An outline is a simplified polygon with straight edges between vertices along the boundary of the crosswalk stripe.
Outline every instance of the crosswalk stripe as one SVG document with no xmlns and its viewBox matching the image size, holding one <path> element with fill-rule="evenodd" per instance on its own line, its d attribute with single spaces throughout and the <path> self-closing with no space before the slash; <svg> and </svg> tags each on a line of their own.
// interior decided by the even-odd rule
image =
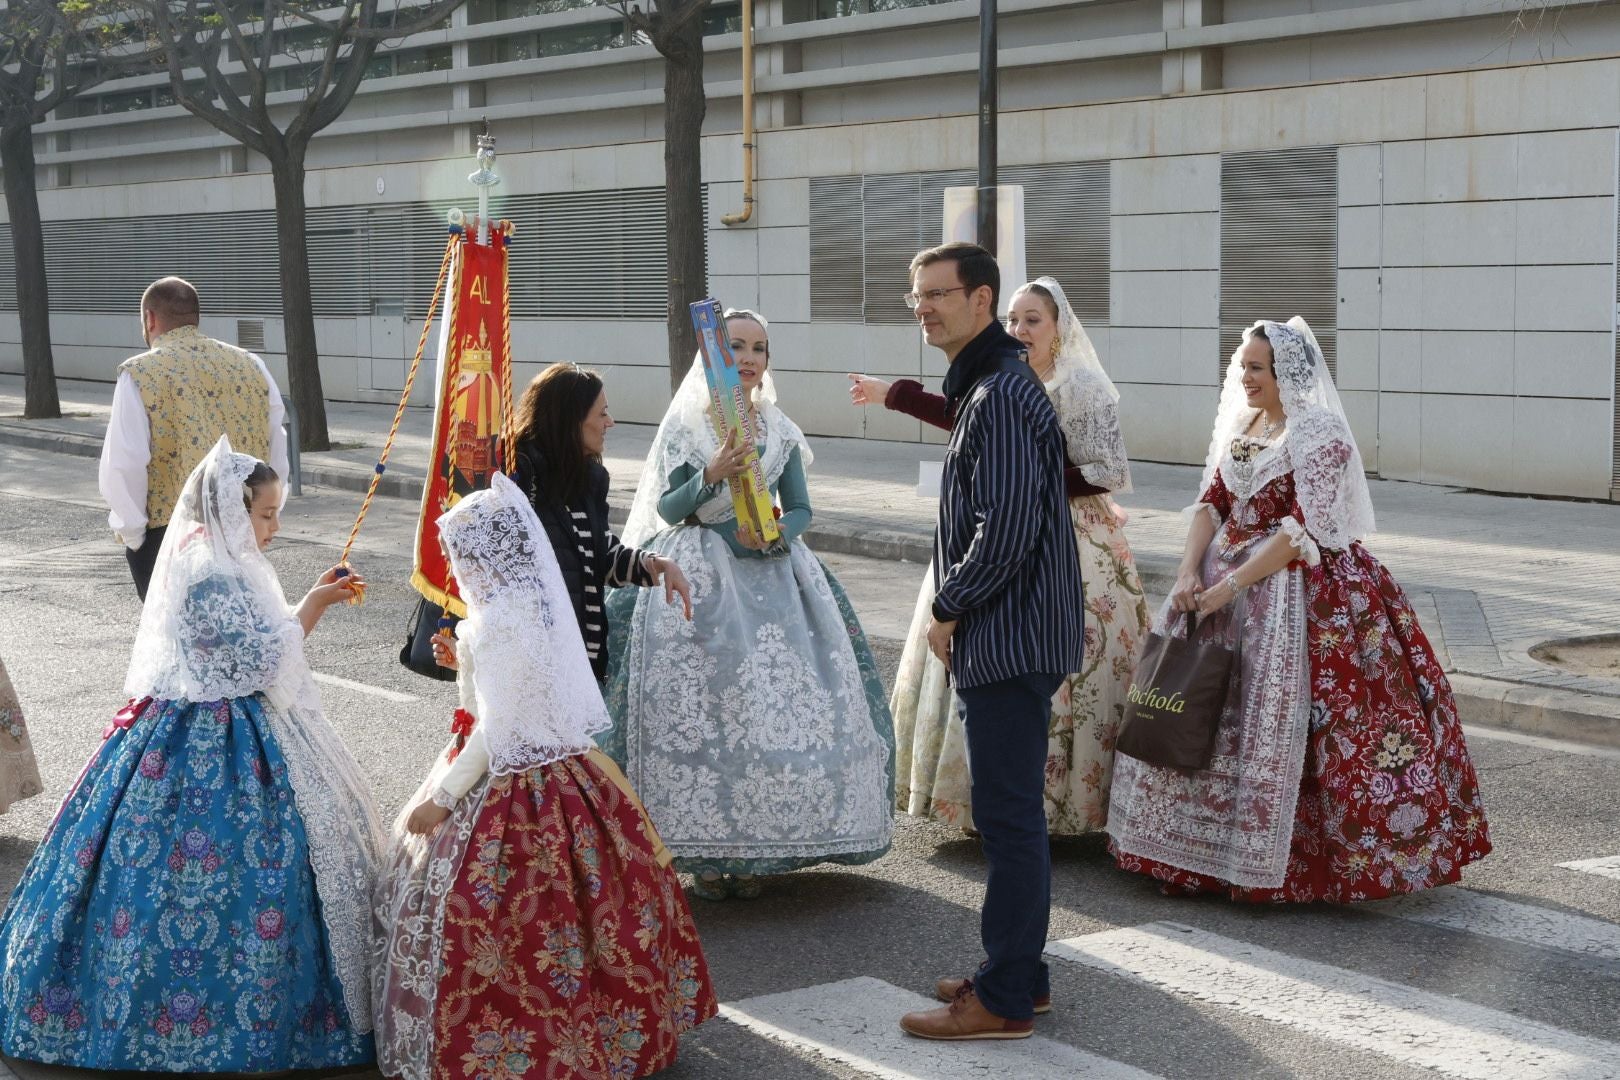
<svg viewBox="0 0 1620 1080">
<path fill-rule="evenodd" d="M 938 1042 L 906 1036 L 897 1025 L 903 1013 L 936 1006 L 940 1003 L 872 977 L 860 977 L 787 992 L 759 996 L 720 1006 L 723 1018 L 780 1043 L 819 1054 L 884 1080 L 982 1080 L 987 1076 L 1084 1077 L 1090 1080 L 1153 1080 L 1153 1074 L 1037 1035 L 1024 1040 L 979 1042 Z"/>
<path fill-rule="evenodd" d="M 1047 954 L 1302 1031 L 1327 1040 L 1384 1055 L 1401 1063 L 1468 1080 L 1553 1080 L 1620 1080 L 1620 1044 L 1601 1041 L 1463 1001 L 1326 964 L 1298 958 L 1180 924 L 1159 922 L 1048 943 Z"/>
<path fill-rule="evenodd" d="M 1557 864 L 1560 868 L 1564 868 L 1595 875 L 1620 880 L 1620 855 L 1608 857 L 1566 862 Z"/>
<path fill-rule="evenodd" d="M 1467 889 L 1444 888 L 1371 905 L 1369 910 L 1411 921 L 1508 940 L 1531 946 L 1555 948 L 1601 960 L 1620 963 L 1620 926 L 1605 920 L 1512 901 Z M 1619 859 L 1612 875 L 1620 877 Z"/>
<path fill-rule="evenodd" d="M 314 672 L 313 677 L 316 682 L 365 694 L 404 704 L 418 702 L 419 698 L 410 694 L 375 686 L 320 672 Z"/>
</svg>

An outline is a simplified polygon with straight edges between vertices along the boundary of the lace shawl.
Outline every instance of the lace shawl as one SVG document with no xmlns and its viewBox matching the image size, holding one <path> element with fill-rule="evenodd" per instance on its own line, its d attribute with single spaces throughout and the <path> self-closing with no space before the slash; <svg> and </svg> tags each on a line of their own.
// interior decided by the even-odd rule
<svg viewBox="0 0 1620 1080">
<path fill-rule="evenodd" d="M 1281 455 L 1287 471 L 1294 472 L 1296 496 L 1305 516 L 1304 527 L 1322 550 L 1340 550 L 1374 532 L 1375 522 L 1364 466 L 1320 348 L 1305 320 L 1295 316 L 1287 324 L 1263 321 L 1245 331 L 1245 342 L 1262 326 L 1273 349 L 1273 364 L 1286 421 L 1284 437 L 1256 459 L 1254 488 L 1258 486 L 1273 455 Z M 1242 385 L 1242 369 L 1235 353 L 1229 366 L 1207 456 L 1200 491 L 1208 491 L 1217 468 L 1230 457 L 1232 444 L 1252 423 L 1257 411 L 1247 405 Z M 1244 499 L 1250 494 L 1229 483 L 1235 494 Z"/>
<path fill-rule="evenodd" d="M 1131 491 L 1127 453 L 1119 423 L 1117 403 L 1120 394 L 1102 366 L 1096 350 L 1060 284 L 1054 278 L 1042 276 L 1029 283 L 1043 288 L 1051 295 L 1057 307 L 1058 349 L 1053 376 L 1044 386 L 1057 411 L 1065 438 L 1069 463 L 1079 467 L 1086 481 L 1118 494 Z"/>
<path fill-rule="evenodd" d="M 591 668 L 571 602 L 547 534 L 521 490 L 504 475 L 495 475 L 490 488 L 465 497 L 437 521 L 468 616 L 456 629 L 461 649 L 472 658 L 470 677 L 475 714 L 485 734 L 492 775 L 520 772 L 591 749 L 591 735 L 612 726 Z"/>
</svg>

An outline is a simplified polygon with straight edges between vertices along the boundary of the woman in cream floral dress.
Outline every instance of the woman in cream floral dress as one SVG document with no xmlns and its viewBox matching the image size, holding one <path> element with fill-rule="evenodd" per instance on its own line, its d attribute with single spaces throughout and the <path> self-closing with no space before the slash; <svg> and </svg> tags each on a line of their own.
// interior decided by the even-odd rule
<svg viewBox="0 0 1620 1080">
<path fill-rule="evenodd" d="M 1059 283 L 1043 276 L 1021 287 L 1010 302 L 1009 330 L 1029 348 L 1029 358 L 1059 416 L 1068 448 L 1067 490 L 1086 594 L 1085 668 L 1066 679 L 1053 697 L 1046 776 L 1046 807 L 1049 832 L 1064 835 L 1100 831 L 1106 824 L 1116 736 L 1139 644 L 1149 620 L 1143 590 L 1123 529 L 1124 517 L 1108 495 L 1129 490 L 1129 468 L 1117 412 L 1118 395 Z M 969 770 L 962 722 L 944 669 L 928 648 L 925 636 L 934 590 L 931 578 L 924 580 L 891 698 L 897 740 L 897 804 L 908 813 L 972 829 Z M 915 380 L 892 383 L 853 375 L 852 397 L 858 405 L 882 401 L 889 407 L 946 429 L 952 426 L 942 397 L 925 393 Z"/>
<path fill-rule="evenodd" d="M 2 661 L 0 661 L 0 813 L 4 813 L 12 804 L 41 793 L 42 785 L 18 698 Z"/>
</svg>

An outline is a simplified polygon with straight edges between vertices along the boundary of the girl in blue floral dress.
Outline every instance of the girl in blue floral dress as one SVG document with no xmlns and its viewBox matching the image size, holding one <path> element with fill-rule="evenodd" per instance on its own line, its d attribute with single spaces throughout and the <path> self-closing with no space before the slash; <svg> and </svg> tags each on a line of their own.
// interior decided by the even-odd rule
<svg viewBox="0 0 1620 1080">
<path fill-rule="evenodd" d="M 0 1048 L 10 1057 L 96 1069 L 171 1072 L 256 1072 L 363 1064 L 374 1059 L 369 991 L 369 891 L 382 838 L 378 820 L 359 770 L 323 714 L 301 642 L 327 607 L 348 598 L 355 578 L 328 571 L 294 610 L 262 552 L 279 527 L 280 484 L 269 466 L 232 451 L 223 437 L 189 478 L 159 554 L 125 685 L 133 700 L 108 724 L 102 745 L 70 792 L 10 900 L 0 931 Z"/>
</svg>

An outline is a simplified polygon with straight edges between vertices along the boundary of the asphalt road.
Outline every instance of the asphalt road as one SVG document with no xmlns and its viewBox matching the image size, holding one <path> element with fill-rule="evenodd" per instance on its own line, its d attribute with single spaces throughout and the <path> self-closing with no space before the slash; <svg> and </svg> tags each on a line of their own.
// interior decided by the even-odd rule
<svg viewBox="0 0 1620 1080">
<path fill-rule="evenodd" d="M 870 866 L 773 878 L 757 902 L 693 903 L 725 1014 L 687 1038 L 670 1078 L 1093 1076 L 1387 1078 L 1620 1078 L 1620 861 L 1579 870 L 1558 864 L 1620 857 L 1620 752 L 1478 734 L 1470 736 L 1497 850 L 1454 887 L 1413 902 L 1267 909 L 1162 897 L 1148 882 L 1115 871 L 1097 838 L 1055 841 L 1052 938 L 1055 1011 L 1037 1024 L 1038 1039 L 1015 1045 L 939 1046 L 898 1037 L 892 1024 L 904 991 L 925 991 L 939 975 L 967 973 L 978 959 L 977 919 L 984 869 L 977 843 L 950 829 L 899 818 L 893 853 Z M 94 491 L 94 462 L 0 446 L 0 651 L 21 695 L 48 792 L 0 816 L 0 890 L 9 890 L 122 696 L 121 687 L 139 607 Z M 308 656 L 323 681 L 326 709 L 364 769 L 387 816 L 414 790 L 444 739 L 454 688 L 409 674 L 395 660 L 414 597 L 406 582 L 414 506 L 379 500 L 353 559 L 373 583 L 364 607 L 334 609 L 308 642 Z M 315 492 L 293 501 L 271 558 L 292 596 L 335 560 L 359 499 L 345 492 Z M 827 558 L 855 603 L 891 676 L 922 568 L 840 556 Z M 81 1074 L 11 1062 L 23 1078 Z"/>
</svg>

